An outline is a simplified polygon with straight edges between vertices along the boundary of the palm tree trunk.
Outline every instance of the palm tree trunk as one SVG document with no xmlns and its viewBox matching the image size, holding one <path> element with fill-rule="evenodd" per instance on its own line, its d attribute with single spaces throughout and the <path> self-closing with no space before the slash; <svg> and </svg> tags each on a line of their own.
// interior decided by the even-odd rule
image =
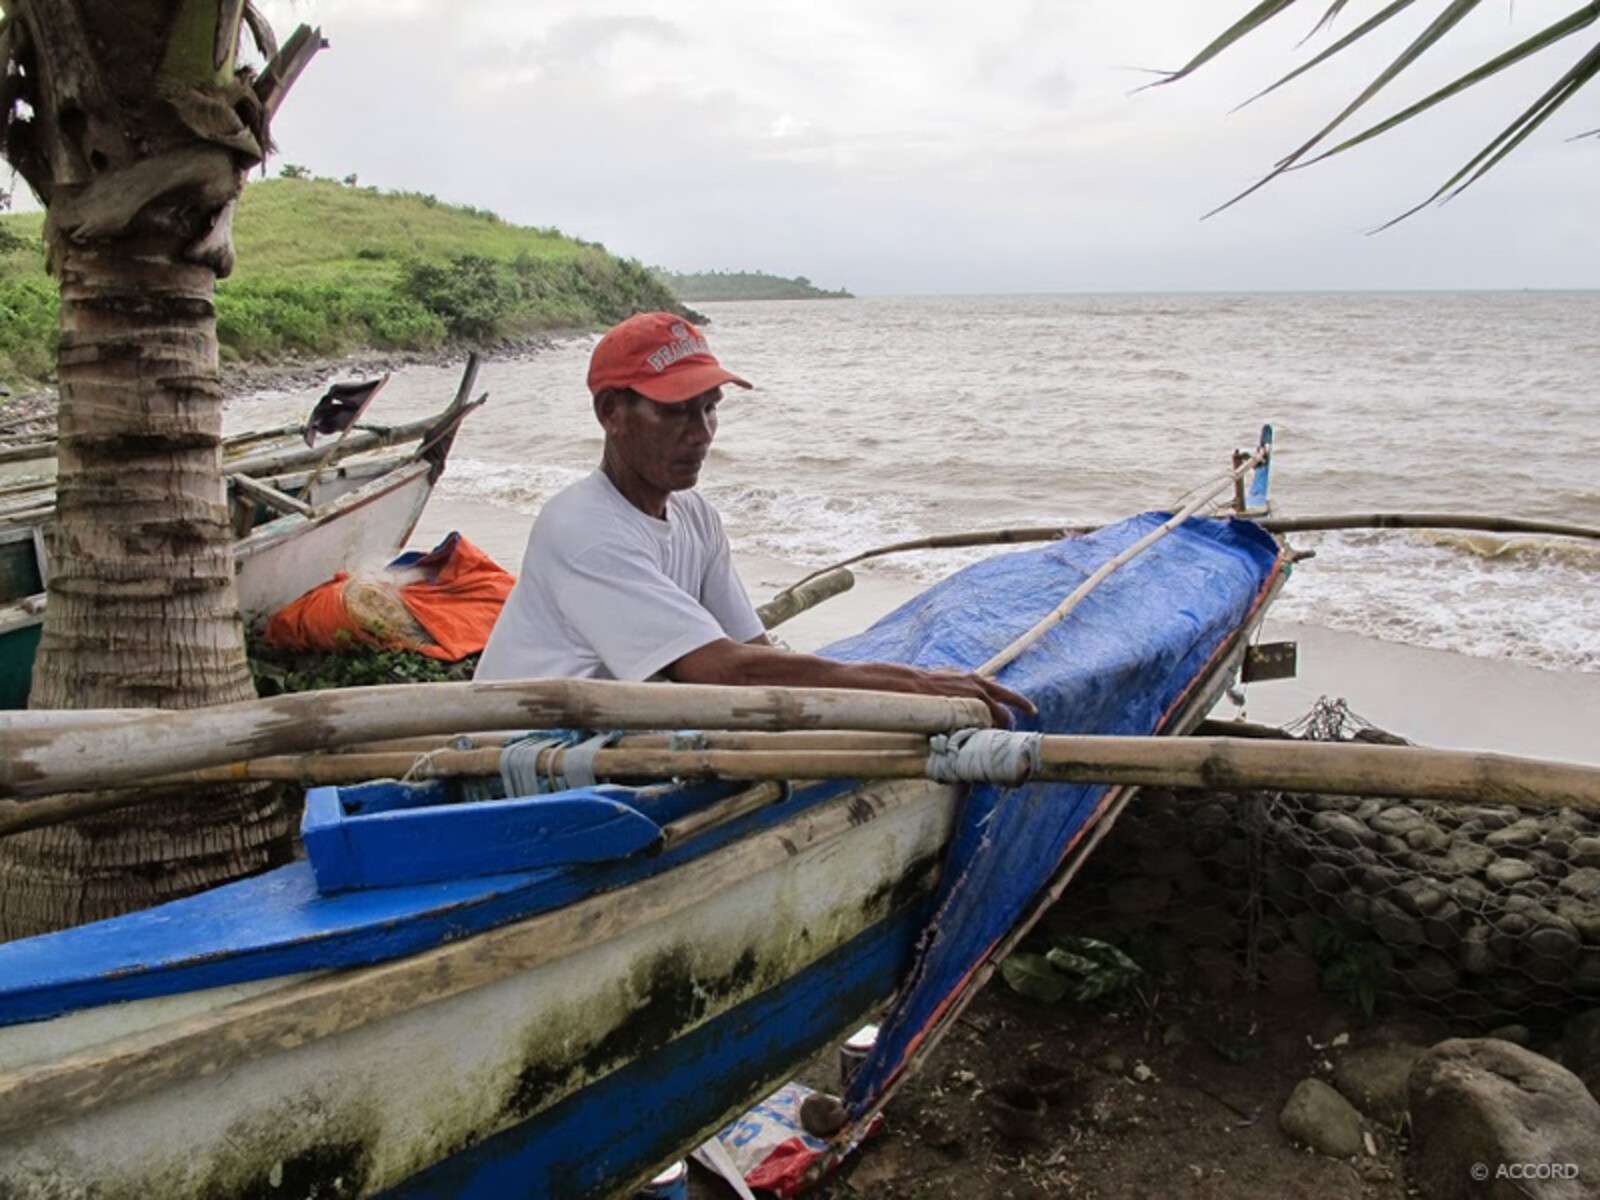
<svg viewBox="0 0 1600 1200">
<path fill-rule="evenodd" d="M 214 268 L 183 261 L 177 240 L 128 239 L 61 246 L 58 264 L 62 284 L 58 501 L 52 574 L 38 672 L 31 708 L 130 707 L 193 708 L 254 697 L 245 656 L 221 470 L 221 405 L 213 306 Z M 153 904 L 286 861 L 291 851 L 291 815 L 276 788 L 252 786 L 167 804 L 136 819 L 114 814 L 0 840 L 0 937 L 24 936 Z"/>
</svg>

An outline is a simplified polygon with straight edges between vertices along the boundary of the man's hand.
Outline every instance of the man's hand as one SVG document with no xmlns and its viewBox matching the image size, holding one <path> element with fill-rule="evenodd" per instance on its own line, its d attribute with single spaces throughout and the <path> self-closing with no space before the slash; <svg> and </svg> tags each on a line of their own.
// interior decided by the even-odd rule
<svg viewBox="0 0 1600 1200">
<path fill-rule="evenodd" d="M 1011 709 L 1031 717 L 1037 713 L 1037 707 L 1024 696 L 976 673 L 951 670 L 917 671 L 930 681 L 929 693 L 964 698 L 975 698 L 983 701 L 989 708 L 993 725 L 999 728 L 1009 728 L 1014 724 Z"/>
</svg>

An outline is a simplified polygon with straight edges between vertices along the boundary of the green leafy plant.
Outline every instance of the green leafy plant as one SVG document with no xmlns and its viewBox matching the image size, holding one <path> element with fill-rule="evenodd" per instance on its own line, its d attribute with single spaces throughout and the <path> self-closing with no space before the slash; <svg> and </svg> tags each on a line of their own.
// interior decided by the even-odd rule
<svg viewBox="0 0 1600 1200">
<path fill-rule="evenodd" d="M 1339 927 L 1329 925 L 1318 931 L 1314 944 L 1314 952 L 1321 969 L 1321 981 L 1324 991 L 1339 997 L 1366 1016 L 1371 1016 L 1377 1008 L 1380 961 L 1378 957 L 1379 945 L 1370 939 L 1361 937 Z"/>
<path fill-rule="evenodd" d="M 1133 985 L 1143 975 L 1143 969 L 1129 956 L 1108 943 L 1087 937 L 1060 938 L 1045 952 L 1017 952 L 1001 963 L 1001 976 L 1014 991 L 1043 1003 L 1054 1004 L 1065 998 L 1081 1003 L 1119 992 Z"/>
</svg>

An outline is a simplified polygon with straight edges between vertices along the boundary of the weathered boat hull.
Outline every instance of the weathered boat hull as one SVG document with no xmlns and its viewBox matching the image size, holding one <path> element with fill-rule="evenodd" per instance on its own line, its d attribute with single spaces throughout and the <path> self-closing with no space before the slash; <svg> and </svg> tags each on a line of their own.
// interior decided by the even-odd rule
<svg viewBox="0 0 1600 1200">
<path fill-rule="evenodd" d="M 242 614 L 248 619 L 270 615 L 338 572 L 383 566 L 392 560 L 410 537 L 431 495 L 435 470 L 431 463 L 415 460 L 339 498 L 313 516 L 286 515 L 256 528 L 235 546 Z"/>
<path fill-rule="evenodd" d="M 365 472 L 333 473 L 319 510 L 311 518 L 293 513 L 258 526 L 234 545 L 242 615 L 246 621 L 263 619 L 341 570 L 391 561 L 411 536 L 431 494 L 436 467 L 424 460 L 390 463 L 384 473 L 361 480 Z M 41 592 L 0 606 L 0 710 L 25 708 L 43 619 L 45 597 Z"/>
<path fill-rule="evenodd" d="M 343 974 L 335 1002 L 323 977 L 136 1002 L 117 1013 L 117 1038 L 103 1042 L 104 1009 L 0 1031 L 0 1195 L 21 1199 L 99 1194 L 186 1197 L 250 1194 L 266 1185 L 273 1195 L 476 1195 L 605 1196 L 625 1187 L 774 1083 L 886 997 L 907 968 L 959 795 L 951 786 L 912 781 L 855 788 L 764 832 L 652 879 L 400 962 Z M 384 1013 L 383 995 L 405 1005 Z"/>
</svg>

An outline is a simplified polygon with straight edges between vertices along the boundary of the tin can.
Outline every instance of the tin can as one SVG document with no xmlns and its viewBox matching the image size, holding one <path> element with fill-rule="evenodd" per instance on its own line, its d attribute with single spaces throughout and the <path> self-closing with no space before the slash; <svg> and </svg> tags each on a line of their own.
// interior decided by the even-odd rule
<svg viewBox="0 0 1600 1200">
<path fill-rule="evenodd" d="M 636 1193 L 636 1200 L 688 1200 L 688 1171 L 686 1161 L 680 1160 L 662 1171 L 643 1188 Z"/>
<path fill-rule="evenodd" d="M 880 1026 L 870 1023 L 857 1031 L 841 1046 L 839 1053 L 839 1073 L 841 1089 L 847 1089 L 857 1071 L 875 1046 Z"/>
</svg>

